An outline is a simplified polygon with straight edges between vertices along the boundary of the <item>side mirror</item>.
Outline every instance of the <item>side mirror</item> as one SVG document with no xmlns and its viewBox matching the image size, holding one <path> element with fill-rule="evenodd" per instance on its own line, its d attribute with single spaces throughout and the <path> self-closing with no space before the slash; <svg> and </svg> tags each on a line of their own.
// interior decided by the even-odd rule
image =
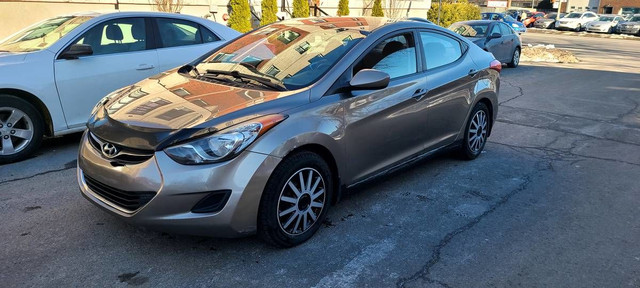
<svg viewBox="0 0 640 288">
<path fill-rule="evenodd" d="M 78 59 L 79 56 L 85 56 L 92 55 L 93 53 L 92 48 L 90 45 L 86 44 L 73 44 L 62 53 L 59 57 L 61 59 Z"/>
<path fill-rule="evenodd" d="M 351 80 L 350 83 L 351 88 L 355 90 L 372 90 L 385 88 L 389 85 L 390 78 L 389 74 L 378 70 L 372 69 L 362 69 L 355 74 Z"/>
<path fill-rule="evenodd" d="M 502 36 L 502 34 L 498 33 L 494 33 L 492 34 L 491 34 L 489 38 L 491 39 L 495 39 L 503 37 Z"/>
</svg>

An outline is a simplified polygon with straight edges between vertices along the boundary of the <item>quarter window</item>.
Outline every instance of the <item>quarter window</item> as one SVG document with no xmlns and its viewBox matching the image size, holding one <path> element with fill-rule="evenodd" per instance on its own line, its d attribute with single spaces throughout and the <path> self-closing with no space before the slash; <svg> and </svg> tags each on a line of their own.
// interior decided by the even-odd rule
<svg viewBox="0 0 640 288">
<path fill-rule="evenodd" d="M 425 56 L 427 69 L 432 69 L 452 63 L 459 59 L 462 55 L 462 50 L 460 42 L 444 35 L 430 32 L 420 32 L 420 36 Z"/>
<path fill-rule="evenodd" d="M 221 39 L 207 29 L 196 23 L 189 21 L 177 19 L 161 18 L 156 18 L 157 23 L 162 45 L 162 47 L 172 47 L 198 44 L 218 41 Z"/>
<path fill-rule="evenodd" d="M 92 47 L 93 55 L 100 55 L 117 53 L 138 51 L 145 50 L 147 46 L 146 43 L 147 38 L 145 22 L 143 18 L 126 18 L 107 21 L 97 25 L 92 28 L 80 37 L 74 44 L 88 44 Z"/>
</svg>

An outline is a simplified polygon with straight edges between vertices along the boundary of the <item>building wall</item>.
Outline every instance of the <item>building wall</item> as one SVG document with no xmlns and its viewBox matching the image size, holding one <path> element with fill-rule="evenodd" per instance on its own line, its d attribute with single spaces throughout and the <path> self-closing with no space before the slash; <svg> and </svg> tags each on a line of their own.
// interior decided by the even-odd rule
<svg viewBox="0 0 640 288">
<path fill-rule="evenodd" d="M 598 11 L 598 7 L 600 0 L 567 0 L 566 7 L 563 4 L 564 10 L 563 8 L 562 12 L 580 12 L 589 11 L 596 12 Z"/>
<path fill-rule="evenodd" d="M 600 0 L 600 4 L 599 6 L 598 13 L 604 13 L 605 7 L 612 7 L 612 14 L 633 13 L 640 14 L 640 0 Z"/>
</svg>

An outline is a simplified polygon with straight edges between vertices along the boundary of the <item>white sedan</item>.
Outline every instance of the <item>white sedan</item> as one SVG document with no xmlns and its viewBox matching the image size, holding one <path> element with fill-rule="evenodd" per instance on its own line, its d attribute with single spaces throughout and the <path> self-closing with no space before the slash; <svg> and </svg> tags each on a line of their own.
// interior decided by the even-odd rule
<svg viewBox="0 0 640 288">
<path fill-rule="evenodd" d="M 0 164 L 19 160 L 34 152 L 39 146 L 43 136 L 57 136 L 83 130 L 92 109 L 99 100 L 110 92 L 162 72 L 190 62 L 241 34 L 236 31 L 209 20 L 186 15 L 154 12 L 114 12 L 105 14 L 95 13 L 76 14 L 51 18 L 21 30 L 0 42 Z"/>
</svg>

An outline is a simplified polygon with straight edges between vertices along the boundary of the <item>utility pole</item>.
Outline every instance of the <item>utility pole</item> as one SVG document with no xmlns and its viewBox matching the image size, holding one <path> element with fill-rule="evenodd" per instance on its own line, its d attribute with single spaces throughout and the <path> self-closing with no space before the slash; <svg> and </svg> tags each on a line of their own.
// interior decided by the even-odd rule
<svg viewBox="0 0 640 288">
<path fill-rule="evenodd" d="M 440 25 L 441 9 L 442 2 L 443 1 L 439 0 L 438 11 L 438 16 L 437 25 Z"/>
</svg>

